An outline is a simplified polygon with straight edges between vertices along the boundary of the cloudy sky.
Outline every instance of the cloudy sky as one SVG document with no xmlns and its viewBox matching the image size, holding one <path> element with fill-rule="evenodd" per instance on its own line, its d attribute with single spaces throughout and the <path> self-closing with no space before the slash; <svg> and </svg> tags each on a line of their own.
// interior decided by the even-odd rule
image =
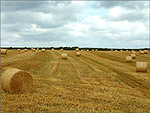
<svg viewBox="0 0 150 113">
<path fill-rule="evenodd" d="M 1 2 L 1 46 L 4 47 L 16 46 L 25 47 L 23 46 L 29 47 L 33 46 L 34 47 L 40 46 L 41 47 L 46 47 L 51 46 L 55 47 L 66 46 L 93 47 L 120 48 L 142 48 L 149 47 L 149 1 L 110 1 L 61 1 L 30 1 L 26 2 L 12 1 L 14 2 L 6 1 Z"/>
</svg>

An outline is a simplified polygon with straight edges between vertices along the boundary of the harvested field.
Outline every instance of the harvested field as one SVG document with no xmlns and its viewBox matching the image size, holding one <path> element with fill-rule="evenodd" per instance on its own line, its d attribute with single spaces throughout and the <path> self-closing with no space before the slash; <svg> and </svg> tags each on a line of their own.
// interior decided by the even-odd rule
<svg viewBox="0 0 150 113">
<path fill-rule="evenodd" d="M 17 68 L 28 72 L 32 74 L 33 80 L 33 91 L 29 93 L 19 94 L 11 94 L 3 91 L 1 87 L 1 112 L 65 112 L 105 112 L 131 112 L 138 113 L 149 112 L 150 104 L 150 80 L 149 82 L 150 65 L 148 64 L 148 73 L 136 72 L 136 61 L 149 62 L 150 56 L 149 54 L 140 55 L 137 51 L 136 58 L 130 63 L 126 63 L 125 57 L 130 55 L 132 53 L 129 51 L 104 51 L 92 52 L 82 51 L 82 55 L 80 57 L 76 57 L 74 51 L 62 51 L 68 54 L 67 60 L 61 60 L 61 53 L 58 49 L 52 52 L 51 50 L 32 52 L 32 50 L 28 50 L 27 52 L 14 50 L 8 50 L 7 56 L 1 55 L 1 73 L 3 73 L 6 67 Z"/>
</svg>

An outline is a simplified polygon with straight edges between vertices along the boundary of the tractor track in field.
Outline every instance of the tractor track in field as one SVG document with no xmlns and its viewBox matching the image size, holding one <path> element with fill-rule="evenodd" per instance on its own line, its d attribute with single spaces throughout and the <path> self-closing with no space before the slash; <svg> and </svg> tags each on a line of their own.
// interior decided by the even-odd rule
<svg viewBox="0 0 150 113">
<path fill-rule="evenodd" d="M 133 88 L 137 89 L 138 90 L 145 96 L 148 98 L 149 98 L 149 85 L 147 85 L 149 84 L 145 85 L 139 82 L 138 81 L 135 77 L 133 79 L 133 76 L 131 77 L 132 76 L 126 73 L 124 73 L 120 71 L 108 66 L 105 64 L 105 65 L 100 63 L 99 61 L 92 59 L 83 55 L 81 56 L 84 57 L 86 59 L 90 60 L 90 61 L 105 67 L 105 68 L 114 72 L 118 74 L 115 75 L 119 75 L 116 77 L 118 78 L 122 81 L 123 81 L 128 85 Z"/>
<path fill-rule="evenodd" d="M 99 85 L 104 85 L 104 84 L 102 84 L 96 74 L 99 74 L 97 73 L 97 70 L 95 70 L 96 69 L 89 65 L 90 65 L 79 59 L 81 59 L 76 57 L 77 57 L 69 54 L 69 56 L 71 56 L 71 57 L 69 57 L 72 60 L 72 64 L 75 64 L 75 62 L 78 62 L 80 64 L 82 63 L 83 66 L 82 65 L 80 69 L 87 67 L 87 70 L 89 69 L 91 70 L 90 76 L 91 75 L 91 78 L 94 78 L 94 80 L 99 83 Z M 79 69 L 78 72 L 80 74 L 80 73 L 83 73 Z M 87 74 L 89 74 L 89 72 L 87 71 Z M 75 66 L 73 67 L 77 67 L 78 65 Z M 86 71 L 85 69 L 84 72 Z M 71 58 L 71 57 L 73 57 Z"/>
</svg>

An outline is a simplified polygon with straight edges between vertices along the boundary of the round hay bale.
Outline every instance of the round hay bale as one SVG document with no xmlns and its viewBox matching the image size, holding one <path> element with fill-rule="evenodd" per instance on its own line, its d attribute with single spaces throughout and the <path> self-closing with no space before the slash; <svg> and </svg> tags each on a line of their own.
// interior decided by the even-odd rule
<svg viewBox="0 0 150 113">
<path fill-rule="evenodd" d="M 136 72 L 147 72 L 147 66 L 148 68 L 147 64 L 148 66 L 147 62 L 136 62 Z"/>
<path fill-rule="evenodd" d="M 89 51 L 88 49 L 87 51 Z"/>
<path fill-rule="evenodd" d="M 136 58 L 136 54 L 131 54 L 132 59 L 135 59 Z"/>
<path fill-rule="evenodd" d="M 42 52 L 45 52 L 45 49 L 42 49 Z"/>
<path fill-rule="evenodd" d="M 27 72 L 14 68 L 10 68 L 6 70 L 2 73 L 1 80 L 1 86 L 4 91 L 9 92 L 13 94 L 14 93 L 22 93 L 31 91 L 33 87 L 33 79 L 31 75 Z"/>
<path fill-rule="evenodd" d="M 22 49 L 18 49 L 18 52 L 22 51 L 20 50 Z"/>
<path fill-rule="evenodd" d="M 54 52 L 54 48 L 52 48 L 52 52 Z"/>
<path fill-rule="evenodd" d="M 76 52 L 79 52 L 81 50 L 78 48 L 76 48 Z"/>
<path fill-rule="evenodd" d="M 76 52 L 76 56 L 79 57 L 81 56 L 80 52 Z"/>
<path fill-rule="evenodd" d="M 136 51 L 131 51 L 131 54 L 136 54 Z"/>
<path fill-rule="evenodd" d="M 144 50 L 144 53 L 147 54 L 149 53 L 149 50 Z"/>
<path fill-rule="evenodd" d="M 94 49 L 91 50 L 94 51 Z"/>
<path fill-rule="evenodd" d="M 61 55 L 61 59 L 65 59 L 66 61 L 67 57 L 67 53 L 62 53 Z"/>
<path fill-rule="evenodd" d="M 32 49 L 33 52 L 36 52 L 36 49 Z"/>
<path fill-rule="evenodd" d="M 27 52 L 27 49 L 24 49 L 25 52 Z"/>
<path fill-rule="evenodd" d="M 141 55 L 144 54 L 144 51 L 139 51 L 139 52 Z"/>
<path fill-rule="evenodd" d="M 114 50 L 117 51 L 119 50 Z"/>
<path fill-rule="evenodd" d="M 119 50 L 122 52 L 124 50 Z"/>
<path fill-rule="evenodd" d="M 128 51 L 127 49 L 126 51 Z"/>
<path fill-rule="evenodd" d="M 5 54 L 6 56 L 7 52 L 7 49 L 1 49 L 1 54 Z"/>
<path fill-rule="evenodd" d="M 83 49 L 80 51 L 85 51 Z"/>
<path fill-rule="evenodd" d="M 60 49 L 61 53 L 63 50 L 64 49 Z"/>
<path fill-rule="evenodd" d="M 132 57 L 130 56 L 126 56 L 126 62 L 132 62 Z"/>
</svg>

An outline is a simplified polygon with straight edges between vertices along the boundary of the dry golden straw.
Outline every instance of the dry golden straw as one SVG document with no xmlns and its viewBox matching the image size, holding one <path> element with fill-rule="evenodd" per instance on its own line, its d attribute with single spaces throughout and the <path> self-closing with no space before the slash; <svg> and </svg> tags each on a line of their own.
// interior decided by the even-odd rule
<svg viewBox="0 0 150 113">
<path fill-rule="evenodd" d="M 136 62 L 136 72 L 147 72 L 147 66 L 148 68 L 147 63 L 147 62 Z"/>
<path fill-rule="evenodd" d="M 132 62 L 132 57 L 130 56 L 126 56 L 126 62 Z"/>
<path fill-rule="evenodd" d="M 136 54 L 131 54 L 132 59 L 135 59 L 136 58 Z"/>
<path fill-rule="evenodd" d="M 61 55 L 61 59 L 65 59 L 66 61 L 67 57 L 67 53 L 62 53 Z"/>
<path fill-rule="evenodd" d="M 1 49 L 1 54 L 5 54 L 6 56 L 7 52 L 7 49 Z"/>
<path fill-rule="evenodd" d="M 31 75 L 27 72 L 14 68 L 10 68 L 6 70 L 5 70 L 3 74 L 2 72 L 1 81 L 1 86 L 4 91 L 9 92 L 13 94 L 14 93 L 22 93 L 31 91 L 33 87 L 33 79 Z"/>
<path fill-rule="evenodd" d="M 79 57 L 81 56 L 80 52 L 76 52 L 76 56 Z"/>
</svg>

